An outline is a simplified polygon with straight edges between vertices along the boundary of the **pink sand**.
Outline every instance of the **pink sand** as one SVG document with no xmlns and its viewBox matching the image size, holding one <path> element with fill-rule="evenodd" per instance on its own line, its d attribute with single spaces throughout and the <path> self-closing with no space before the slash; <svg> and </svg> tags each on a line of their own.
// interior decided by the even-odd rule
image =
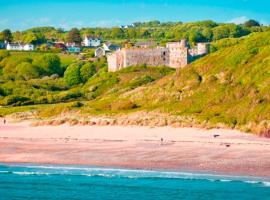
<svg viewBox="0 0 270 200">
<path fill-rule="evenodd" d="M 31 127 L 29 123 L 25 123 L 0 125 L 0 162 L 67 164 L 98 165 L 103 166 L 154 169 L 192 170 L 211 171 L 221 173 L 242 175 L 265 176 L 270 176 L 270 140 L 232 130 L 217 129 L 209 130 L 204 130 L 193 128 L 174 128 L 168 127 L 158 128 L 154 128 L 130 126 L 126 127 L 114 126 L 71 126 L 66 125 L 58 126 L 53 126 Z M 214 135 L 219 135 L 219 137 L 214 138 Z"/>
</svg>

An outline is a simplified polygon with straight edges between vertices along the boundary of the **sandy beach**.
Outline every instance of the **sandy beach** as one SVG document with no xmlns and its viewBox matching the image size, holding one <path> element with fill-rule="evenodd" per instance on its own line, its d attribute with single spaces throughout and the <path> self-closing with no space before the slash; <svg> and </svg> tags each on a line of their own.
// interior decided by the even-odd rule
<svg viewBox="0 0 270 200">
<path fill-rule="evenodd" d="M 111 167 L 121 167 L 145 169 L 157 169 L 211 172 L 234 175 L 245 175 L 270 177 L 270 139 L 262 138 L 232 130 L 217 129 L 207 130 L 192 128 L 178 128 L 164 127 L 154 128 L 130 126 L 125 127 L 117 126 L 71 126 L 67 125 L 55 126 L 47 126 L 31 127 L 29 122 L 12 124 L 1 124 L 0 129 L 0 163 L 31 163 L 62 164 L 91 165 Z"/>
</svg>

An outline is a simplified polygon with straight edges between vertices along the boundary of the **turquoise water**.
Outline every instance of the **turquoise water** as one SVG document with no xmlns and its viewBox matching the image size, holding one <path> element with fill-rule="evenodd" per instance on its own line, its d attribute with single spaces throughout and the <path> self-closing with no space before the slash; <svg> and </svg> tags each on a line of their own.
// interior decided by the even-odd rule
<svg viewBox="0 0 270 200">
<path fill-rule="evenodd" d="M 105 200 L 110 199 L 125 200 L 134 199 L 138 200 L 159 199 L 173 200 L 177 199 L 194 200 L 210 200 L 229 200 L 233 199 L 242 200 L 250 200 L 254 199 L 266 200 L 270 200 L 270 182 L 265 179 L 246 177 L 237 177 L 190 173 L 178 172 L 137 170 L 98 168 L 94 167 L 62 166 L 57 166 L 45 165 L 41 166 L 35 165 L 0 165 L 0 200 L 41 199 L 51 199 L 55 200 L 60 199 L 68 200 L 79 199 L 86 199 Z"/>
</svg>

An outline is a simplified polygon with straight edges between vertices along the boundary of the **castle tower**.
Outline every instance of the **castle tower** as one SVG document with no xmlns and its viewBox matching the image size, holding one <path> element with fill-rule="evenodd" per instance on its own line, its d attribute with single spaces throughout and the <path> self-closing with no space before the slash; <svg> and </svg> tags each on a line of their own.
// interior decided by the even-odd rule
<svg viewBox="0 0 270 200">
<path fill-rule="evenodd" d="M 169 66 L 173 68 L 180 68 L 186 66 L 189 62 L 189 54 L 187 42 L 185 39 L 184 39 L 179 42 L 175 42 L 167 43 L 166 47 L 169 51 L 169 62 L 168 66 Z"/>
</svg>

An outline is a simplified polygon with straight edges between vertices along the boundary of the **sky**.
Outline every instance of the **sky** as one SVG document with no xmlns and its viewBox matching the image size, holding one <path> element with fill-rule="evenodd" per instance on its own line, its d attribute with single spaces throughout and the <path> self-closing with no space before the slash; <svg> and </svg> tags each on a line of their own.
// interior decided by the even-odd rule
<svg viewBox="0 0 270 200">
<path fill-rule="evenodd" d="M 143 21 L 158 20 L 162 22 L 173 21 L 179 21 L 186 22 L 202 20 L 213 20 L 219 22 L 225 22 L 242 23 L 249 19 L 255 19 L 266 25 L 270 24 L 270 0 L 0 0 L 0 30 L 8 28 L 14 31 L 19 30 L 24 30 L 32 27 L 43 26 L 53 26 L 59 28 L 63 28 L 67 30 L 73 27 L 109 27 L 130 24 L 139 21 Z"/>
</svg>

